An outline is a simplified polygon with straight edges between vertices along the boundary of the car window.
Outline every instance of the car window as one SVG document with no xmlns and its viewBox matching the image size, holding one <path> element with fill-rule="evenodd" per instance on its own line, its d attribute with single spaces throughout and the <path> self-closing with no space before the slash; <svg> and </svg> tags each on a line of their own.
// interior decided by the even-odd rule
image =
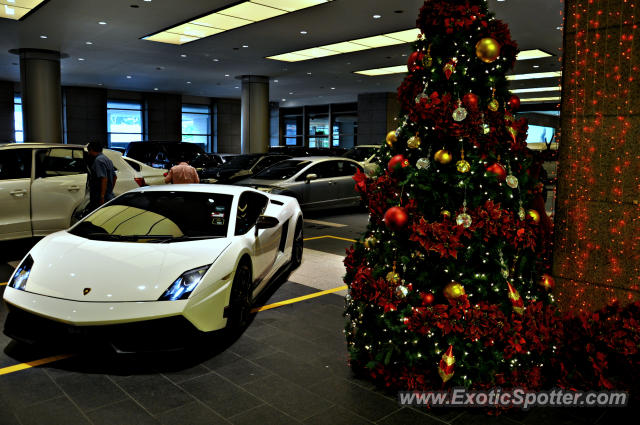
<svg viewBox="0 0 640 425">
<path fill-rule="evenodd" d="M 139 172 L 141 171 L 141 167 L 139 163 L 123 157 L 123 160 L 136 171 Z"/>
<path fill-rule="evenodd" d="M 31 149 L 7 149 L 0 151 L 0 180 L 31 178 Z"/>
<path fill-rule="evenodd" d="M 301 176 L 296 180 L 304 180 L 308 174 L 316 174 L 318 179 L 328 178 L 332 178 L 346 175 L 345 166 L 345 161 L 330 160 L 328 161 L 324 161 L 311 167 L 305 174 Z"/>
<path fill-rule="evenodd" d="M 253 176 L 254 179 L 279 180 L 285 180 L 292 177 L 305 167 L 309 165 L 311 161 L 305 160 L 292 160 L 287 160 L 281 161 Z"/>
<path fill-rule="evenodd" d="M 267 156 L 262 158 L 253 168 L 253 172 L 258 172 L 265 169 L 270 166 L 279 162 L 288 157 L 284 156 L 276 155 L 278 156 Z"/>
<path fill-rule="evenodd" d="M 36 177 L 41 177 L 45 178 L 49 177 L 73 175 L 86 173 L 87 171 L 83 156 L 83 149 L 61 148 L 52 148 L 50 149 L 39 149 L 36 153 Z"/>
<path fill-rule="evenodd" d="M 90 239 L 118 239 L 114 237 L 149 236 L 130 240 L 134 242 L 151 242 L 153 237 L 226 237 L 233 196 L 224 194 L 174 191 L 149 191 L 147 192 L 130 192 L 122 195 L 84 219 L 69 233 Z"/>
<path fill-rule="evenodd" d="M 342 177 L 343 176 L 352 176 L 356 174 L 356 173 L 360 168 L 355 164 L 351 162 L 345 161 L 339 161 L 343 164 L 342 165 L 340 169 Z"/>
<path fill-rule="evenodd" d="M 265 195 L 255 192 L 246 191 L 242 193 L 239 198 L 237 211 L 235 235 L 242 235 L 247 233 L 255 224 L 259 216 L 262 215 L 268 203 L 268 199 Z"/>
<path fill-rule="evenodd" d="M 316 174 L 318 179 L 325 178 L 325 168 L 324 163 L 320 163 L 315 165 L 314 165 L 308 169 L 301 175 L 295 180 L 298 181 L 302 181 L 306 180 L 306 176 L 309 174 Z"/>
</svg>

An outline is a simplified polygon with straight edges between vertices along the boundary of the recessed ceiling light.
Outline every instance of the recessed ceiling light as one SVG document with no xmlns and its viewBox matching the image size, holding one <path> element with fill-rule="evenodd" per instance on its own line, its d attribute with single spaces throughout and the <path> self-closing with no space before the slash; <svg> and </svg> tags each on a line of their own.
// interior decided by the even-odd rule
<svg viewBox="0 0 640 425">
<path fill-rule="evenodd" d="M 192 82 L 191 81 L 187 81 L 186 84 L 192 84 Z"/>
<path fill-rule="evenodd" d="M 150 2 L 153 0 L 143 0 L 146 2 Z"/>
<path fill-rule="evenodd" d="M 284 98 L 280 100 L 283 102 L 284 102 L 287 100 Z"/>
<path fill-rule="evenodd" d="M 407 57 L 407 54 L 405 53 L 400 56 L 404 57 Z"/>
<path fill-rule="evenodd" d="M 561 30 L 564 28 L 562 26 L 558 26 L 557 25 L 556 30 Z"/>
<path fill-rule="evenodd" d="M 301 30 L 300 33 L 300 34 L 305 35 L 309 33 L 305 30 Z"/>
<path fill-rule="evenodd" d="M 157 88 L 152 89 L 155 91 L 156 91 L 160 90 Z"/>
<path fill-rule="evenodd" d="M 225 74 L 225 77 L 229 77 L 230 75 L 229 74 Z"/>
<path fill-rule="evenodd" d="M 92 45 L 93 43 L 94 42 L 88 41 L 84 43 L 87 45 Z"/>
<path fill-rule="evenodd" d="M 102 86 L 104 84 L 102 83 L 98 83 L 98 86 Z"/>
<path fill-rule="evenodd" d="M 219 62 L 219 59 L 215 58 L 212 60 L 215 62 Z"/>
<path fill-rule="evenodd" d="M 273 80 L 275 83 L 278 83 L 279 81 L 280 80 L 277 79 Z"/>
<path fill-rule="evenodd" d="M 42 39 L 46 39 L 49 38 L 45 35 L 40 35 L 40 38 Z"/>
<path fill-rule="evenodd" d="M 81 57 L 79 57 L 78 60 L 80 61 L 84 61 L 85 59 Z"/>
<path fill-rule="evenodd" d="M 185 58 L 188 56 L 185 54 L 181 54 L 180 57 Z"/>
<path fill-rule="evenodd" d="M 101 25 L 105 25 L 108 23 L 104 21 L 99 21 L 98 24 Z"/>
<path fill-rule="evenodd" d="M 243 48 L 247 48 L 250 46 L 246 45 L 242 45 Z"/>
<path fill-rule="evenodd" d="M 307 72 L 307 75 L 312 75 L 312 73 L 311 72 Z"/>
<path fill-rule="evenodd" d="M 375 14 L 371 17 L 373 17 L 373 19 L 380 19 L 381 17 L 381 15 L 379 14 Z"/>
<path fill-rule="evenodd" d="M 133 77 L 131 75 L 127 75 L 126 77 L 127 79 L 131 79 Z"/>
<path fill-rule="evenodd" d="M 539 68 L 541 66 L 537 65 L 534 65 L 531 67 L 535 68 Z"/>
<path fill-rule="evenodd" d="M 335 90 L 335 87 L 331 87 L 331 90 Z"/>
<path fill-rule="evenodd" d="M 236 86 L 233 88 L 238 89 L 239 89 L 239 86 Z"/>
</svg>

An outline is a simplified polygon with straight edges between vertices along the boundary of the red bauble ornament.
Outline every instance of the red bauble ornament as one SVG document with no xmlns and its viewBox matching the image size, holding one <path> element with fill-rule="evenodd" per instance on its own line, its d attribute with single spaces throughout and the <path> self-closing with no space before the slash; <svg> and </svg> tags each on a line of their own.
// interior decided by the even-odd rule
<svg viewBox="0 0 640 425">
<path fill-rule="evenodd" d="M 517 111 L 520 107 L 520 99 L 517 95 L 512 95 L 508 101 L 507 104 L 510 110 L 513 111 Z"/>
<path fill-rule="evenodd" d="M 496 163 L 493 164 L 487 167 L 486 170 L 489 173 L 496 175 L 496 176 L 499 180 L 504 181 L 506 177 L 507 174 L 505 168 L 500 164 L 496 162 Z"/>
<path fill-rule="evenodd" d="M 434 295 L 430 293 L 423 295 L 423 299 L 424 303 L 428 304 L 432 304 L 434 300 Z"/>
<path fill-rule="evenodd" d="M 403 168 L 409 165 L 409 162 L 403 155 L 399 154 L 394 156 L 389 160 L 388 165 L 388 170 L 391 172 L 395 171 L 398 169 Z"/>
<path fill-rule="evenodd" d="M 407 225 L 409 218 L 407 211 L 403 207 L 399 207 L 395 206 L 397 207 L 392 207 L 387 210 L 384 216 L 384 220 L 386 227 L 393 231 L 401 230 Z"/>
<path fill-rule="evenodd" d="M 476 110 L 478 109 L 479 101 L 479 97 L 473 93 L 468 93 L 463 96 L 463 101 L 464 105 L 468 108 L 472 110 Z"/>
<path fill-rule="evenodd" d="M 410 54 L 407 65 L 408 69 L 409 72 L 412 73 L 422 68 L 424 53 L 417 51 L 414 52 Z"/>
</svg>

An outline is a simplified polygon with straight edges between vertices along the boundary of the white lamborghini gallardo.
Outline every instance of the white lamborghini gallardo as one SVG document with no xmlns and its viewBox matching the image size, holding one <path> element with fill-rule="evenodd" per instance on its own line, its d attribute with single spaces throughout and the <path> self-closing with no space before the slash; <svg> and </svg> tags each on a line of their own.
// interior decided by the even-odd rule
<svg viewBox="0 0 640 425">
<path fill-rule="evenodd" d="M 49 235 L 35 245 L 12 274 L 4 293 L 9 312 L 4 333 L 20 341 L 38 341 L 61 335 L 97 337 L 107 340 L 119 351 L 137 351 L 138 344 L 153 349 L 164 348 L 166 342 L 183 340 L 187 337 L 226 328 L 239 328 L 245 324 L 256 299 L 269 283 L 300 265 L 303 251 L 302 214 L 297 201 L 291 197 L 267 194 L 246 187 L 215 185 L 170 185 L 140 188 L 126 193 L 106 204 L 69 229 Z"/>
</svg>

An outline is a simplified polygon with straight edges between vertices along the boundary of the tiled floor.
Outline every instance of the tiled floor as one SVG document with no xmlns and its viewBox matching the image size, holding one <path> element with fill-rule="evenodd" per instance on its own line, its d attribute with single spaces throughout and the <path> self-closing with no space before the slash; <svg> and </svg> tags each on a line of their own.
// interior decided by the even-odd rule
<svg viewBox="0 0 640 425">
<path fill-rule="evenodd" d="M 497 417 L 473 409 L 432 409 L 399 407 L 395 396 L 375 388 L 370 382 L 354 377 L 347 365 L 346 343 L 343 334 L 343 297 L 334 293 L 258 313 L 244 333 L 234 341 L 211 339 L 192 351 L 167 354 L 125 355 L 117 356 L 105 351 L 84 352 L 66 360 L 0 376 L 0 425 L 54 425 L 97 424 L 120 425 L 171 424 L 181 425 L 218 424 L 276 425 L 299 424 L 357 425 L 362 424 L 398 425 L 463 424 L 617 424 L 638 417 L 637 410 L 626 408 L 605 410 L 556 408 L 508 412 Z M 36 350 L 17 345 L 4 335 L 0 335 L 0 368 L 22 362 L 67 352 L 65 346 Z M 286 281 L 265 304 L 317 292 L 316 288 Z M 350 243 L 323 239 L 305 246 L 337 256 Z M 347 216 L 341 218 L 349 227 L 331 230 L 331 234 L 349 238 L 362 232 L 362 226 Z M 313 226 L 305 229 L 305 237 L 327 234 L 327 229 Z M 6 308 L 0 305 L 0 324 L 4 322 Z"/>
</svg>

